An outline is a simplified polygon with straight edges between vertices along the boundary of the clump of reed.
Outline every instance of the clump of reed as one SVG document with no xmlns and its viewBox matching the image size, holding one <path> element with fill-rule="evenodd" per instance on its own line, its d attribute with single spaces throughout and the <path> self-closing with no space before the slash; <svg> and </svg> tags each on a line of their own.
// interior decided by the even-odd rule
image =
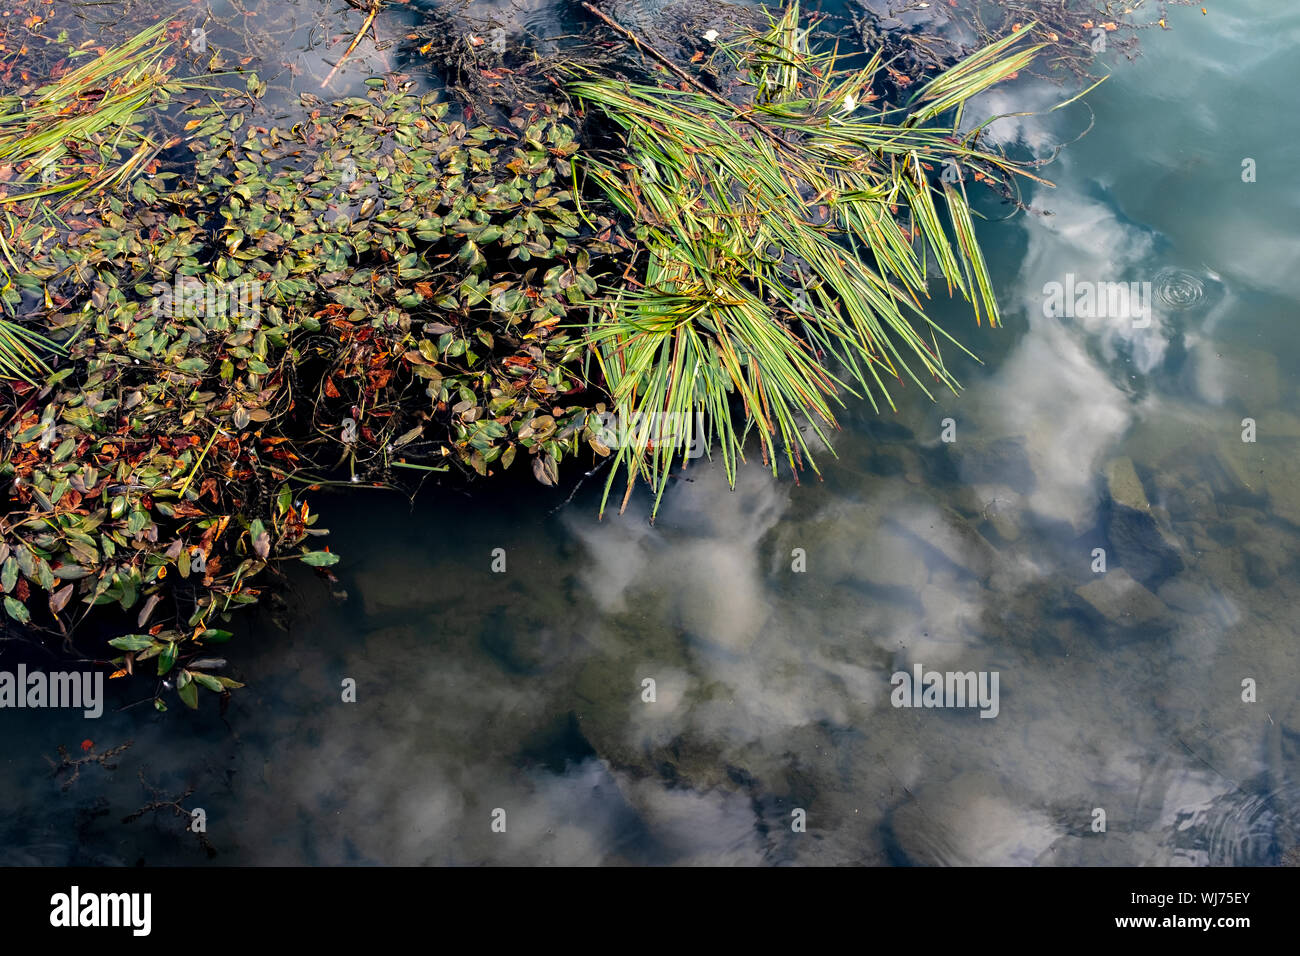
<svg viewBox="0 0 1300 956">
<path fill-rule="evenodd" d="M 821 46 L 793 3 L 763 31 L 720 42 L 706 64 L 714 76 L 740 75 L 730 86 L 716 89 L 656 53 L 671 74 L 650 83 L 595 76 L 570 84 L 570 93 L 618 127 L 627 150 L 588 160 L 586 172 L 626 218 L 644 257 L 633 286 L 593 303 L 588 338 L 617 407 L 689 426 L 702 412 L 709 448 L 717 448 L 731 482 L 751 431 L 774 473 L 782 453 L 796 474 L 805 463 L 816 471 L 803 428 L 823 439 L 835 423 L 832 407 L 847 392 L 892 405 L 888 385 L 910 380 L 928 395 L 930 386 L 957 388 L 940 352 L 941 341 L 965 349 L 926 314 L 924 304 L 936 265 L 949 292 L 969 300 L 977 321 L 1000 324 L 997 301 L 975 233 L 966 183 L 977 169 L 984 180 L 1009 181 L 1028 171 L 980 145 L 978 131 L 959 133 L 962 108 L 970 98 L 1027 67 L 1039 47 L 1024 44 L 1028 29 L 991 44 L 921 86 L 905 105 L 875 108 L 875 88 L 884 65 L 878 53 L 859 68 L 846 68 L 838 50 Z M 631 443 L 615 452 L 629 479 L 623 506 L 639 476 L 651 482 L 657 508 L 675 459 L 700 437 L 686 433 L 677 442 Z"/>
</svg>

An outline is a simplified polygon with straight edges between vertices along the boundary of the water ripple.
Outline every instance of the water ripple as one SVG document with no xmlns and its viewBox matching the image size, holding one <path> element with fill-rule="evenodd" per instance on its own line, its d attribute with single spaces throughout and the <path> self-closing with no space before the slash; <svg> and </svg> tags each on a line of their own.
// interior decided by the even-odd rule
<svg viewBox="0 0 1300 956">
<path fill-rule="evenodd" d="M 1192 862 L 1213 866 L 1250 866 L 1275 865 L 1296 850 L 1296 810 L 1300 794 L 1295 787 L 1285 786 L 1273 792 L 1249 793 L 1239 791 L 1201 807 L 1185 809 L 1179 815 L 1175 828 L 1186 836 L 1180 843 Z"/>
<path fill-rule="evenodd" d="M 1186 310 L 1195 306 L 1204 298 L 1205 288 L 1203 280 L 1193 273 L 1174 268 L 1166 268 L 1157 273 L 1154 283 L 1154 293 L 1159 302 L 1168 309 L 1178 311 Z"/>
</svg>

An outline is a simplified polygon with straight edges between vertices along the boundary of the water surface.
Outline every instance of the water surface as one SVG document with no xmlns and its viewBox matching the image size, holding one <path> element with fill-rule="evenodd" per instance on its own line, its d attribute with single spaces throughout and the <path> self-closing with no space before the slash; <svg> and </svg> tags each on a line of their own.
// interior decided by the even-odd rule
<svg viewBox="0 0 1300 956">
<path fill-rule="evenodd" d="M 1088 97 L 1096 128 L 1042 171 L 1057 186 L 1026 191 L 1033 213 L 980 227 L 1006 327 L 975 329 L 961 306 L 938 303 L 936 313 L 985 363 L 950 358 L 967 390 L 931 403 L 914 388 L 896 391 L 896 412 L 850 401 L 819 481 L 744 466 L 732 492 L 719 468 L 697 461 L 672 485 L 652 526 L 644 493 L 621 515 L 596 516 L 603 474 L 552 492 L 524 480 L 428 493 L 414 505 L 380 492 L 319 499 L 345 596 L 305 572 L 291 579 L 287 634 L 262 613 L 240 622 L 230 656 L 245 688 L 221 720 L 213 708 L 156 715 L 147 702 L 89 721 L 43 712 L 2 711 L 0 862 L 183 864 L 207 859 L 174 816 L 120 819 L 152 798 L 146 784 L 206 810 L 215 864 L 1277 864 L 1300 843 L 1300 658 L 1291 611 L 1300 596 L 1300 468 L 1295 319 L 1300 298 L 1300 131 L 1291 99 L 1300 10 L 1255 0 L 1171 12 L 1172 31 L 1147 34 L 1137 62 L 1106 61 L 1115 75 Z M 892 707 L 890 675 L 920 663 L 927 669 L 999 673 L 999 712 Z M 1061 318 L 1044 315 L 1044 288 L 1067 279 L 1153 283 L 1151 316 Z M 1072 107 L 1042 117 L 1001 120 L 993 131 L 1011 148 L 1044 156 L 1088 125 L 1087 109 Z M 42 758 L 89 737 L 99 751 L 132 739 L 113 771 L 90 765 L 66 791 Z M 1048 107 L 1069 94 L 1028 82 L 984 97 L 973 116 Z M 386 55 L 368 46 L 334 92 L 360 81 Z M 304 22 L 327 8 L 338 34 L 355 21 L 335 5 L 300 3 Z M 416 10 L 379 24 L 386 37 L 419 20 Z M 117 709 L 147 689 L 115 687 Z M 357 703 L 341 702 L 341 682 L 356 681 Z M 1256 422 L 1257 442 L 1241 441 L 1244 418 Z M 1256 160 L 1257 182 L 1242 182 L 1245 158 Z M 1241 699 L 1246 679 L 1258 682 L 1255 703 Z M 1106 574 L 1092 571 L 1096 548 L 1107 554 Z M 505 549 L 506 571 L 493 572 L 494 549 Z M 505 810 L 506 832 L 490 828 L 496 809 Z"/>
</svg>

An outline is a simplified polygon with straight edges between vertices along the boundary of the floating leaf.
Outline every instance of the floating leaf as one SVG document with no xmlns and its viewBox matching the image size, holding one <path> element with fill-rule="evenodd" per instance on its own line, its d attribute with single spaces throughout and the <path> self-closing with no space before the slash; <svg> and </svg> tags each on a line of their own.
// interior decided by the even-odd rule
<svg viewBox="0 0 1300 956">
<path fill-rule="evenodd" d="M 26 606 L 11 596 L 6 596 L 4 600 L 4 604 L 7 614 L 13 619 L 20 623 L 25 624 L 30 622 L 30 614 Z"/>
<path fill-rule="evenodd" d="M 152 636 L 140 634 L 123 635 L 107 642 L 114 647 L 126 651 L 140 651 L 150 647 L 155 642 Z"/>
<path fill-rule="evenodd" d="M 340 560 L 339 555 L 330 552 L 322 551 L 303 551 L 300 556 L 301 561 L 313 567 L 325 567 L 334 565 Z"/>
<path fill-rule="evenodd" d="M 198 705 L 198 700 L 197 685 L 192 681 L 188 680 L 182 685 L 178 683 L 177 688 L 177 693 L 182 702 L 190 709 L 197 709 Z"/>
<path fill-rule="evenodd" d="M 168 673 L 172 668 L 175 662 L 177 655 L 177 643 L 173 641 L 166 643 L 158 657 L 157 673 L 159 677 Z"/>
</svg>

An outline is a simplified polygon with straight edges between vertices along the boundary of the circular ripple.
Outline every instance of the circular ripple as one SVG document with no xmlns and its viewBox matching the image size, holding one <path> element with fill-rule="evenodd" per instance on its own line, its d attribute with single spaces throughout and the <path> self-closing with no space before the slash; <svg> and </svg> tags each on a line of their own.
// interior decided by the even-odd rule
<svg viewBox="0 0 1300 956">
<path fill-rule="evenodd" d="M 1197 305 L 1205 297 L 1205 286 L 1201 277 L 1184 270 L 1169 268 L 1160 271 L 1155 278 L 1154 287 L 1154 294 L 1158 301 L 1167 309 L 1178 311 L 1189 309 Z"/>
<path fill-rule="evenodd" d="M 1208 821 L 1207 834 L 1209 865 L 1216 866 L 1277 865 L 1281 856 L 1294 848 L 1295 833 L 1288 817 L 1294 814 L 1296 794 L 1289 788 L 1280 792 L 1247 796 L 1220 806 Z"/>
<path fill-rule="evenodd" d="M 1181 811 L 1175 826 L 1178 836 L 1176 843 L 1190 858 L 1203 865 L 1220 866 L 1272 866 L 1295 856 L 1299 839 L 1296 828 L 1299 791 L 1289 785 L 1275 792 L 1249 793 L 1240 790 L 1223 796 L 1206 805 Z"/>
</svg>

